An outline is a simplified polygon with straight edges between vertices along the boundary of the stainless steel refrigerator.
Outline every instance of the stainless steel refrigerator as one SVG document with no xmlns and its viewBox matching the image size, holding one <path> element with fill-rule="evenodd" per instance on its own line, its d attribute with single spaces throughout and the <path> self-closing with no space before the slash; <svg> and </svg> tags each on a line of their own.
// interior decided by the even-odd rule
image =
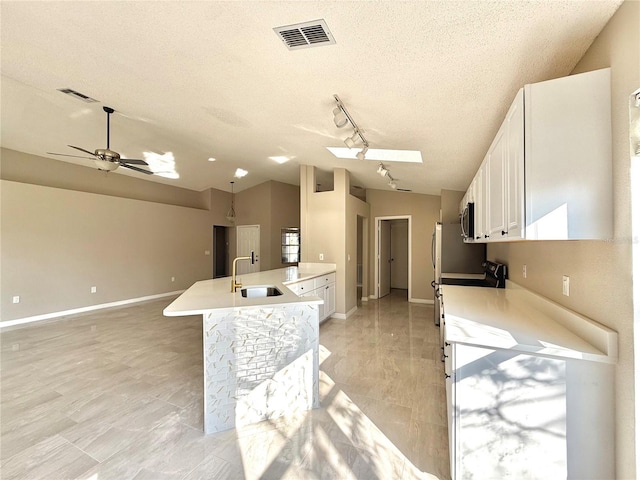
<svg viewBox="0 0 640 480">
<path fill-rule="evenodd" d="M 434 300 L 437 305 L 438 288 L 442 278 L 473 278 L 484 274 L 483 263 L 486 259 L 486 244 L 464 243 L 460 224 L 448 224 L 436 223 L 432 238 L 432 261 L 434 269 Z M 439 313 L 435 307 L 435 323 L 439 326 Z"/>
</svg>

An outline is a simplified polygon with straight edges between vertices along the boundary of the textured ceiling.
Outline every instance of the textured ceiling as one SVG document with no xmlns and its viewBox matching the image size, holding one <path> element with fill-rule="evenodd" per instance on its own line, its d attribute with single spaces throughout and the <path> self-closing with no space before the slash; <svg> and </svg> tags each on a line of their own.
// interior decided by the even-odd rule
<svg viewBox="0 0 640 480">
<path fill-rule="evenodd" d="M 377 161 L 338 160 L 324 147 L 341 145 L 348 132 L 333 125 L 334 92 L 340 96 L 373 148 L 421 150 L 424 164 L 387 164 L 399 186 L 421 193 L 439 194 L 441 189 L 466 190 L 518 89 L 525 84 L 567 75 L 622 2 L 608 1 L 325 1 L 75 2 L 1 2 L 1 146 L 47 157 L 46 152 L 75 153 L 65 145 L 72 144 L 92 150 L 105 147 L 105 104 L 117 110 L 111 121 L 111 148 L 128 158 L 142 158 L 142 152 L 174 153 L 179 180 L 143 176 L 147 179 L 200 191 L 210 187 L 227 190 L 237 166 L 250 172 L 236 183 L 236 192 L 270 179 L 298 185 L 300 164 L 312 164 L 325 171 L 342 166 L 352 173 L 352 183 L 369 188 L 388 188 L 376 171 Z M 274 31 L 274 27 L 324 18 L 337 44 L 289 52 Z M 69 87 L 100 101 L 88 105 L 55 90 Z M 269 156 L 289 156 L 291 161 L 279 166 Z M 91 166 L 90 160 L 50 157 Z M 143 175 L 120 168 L 113 174 Z"/>
</svg>

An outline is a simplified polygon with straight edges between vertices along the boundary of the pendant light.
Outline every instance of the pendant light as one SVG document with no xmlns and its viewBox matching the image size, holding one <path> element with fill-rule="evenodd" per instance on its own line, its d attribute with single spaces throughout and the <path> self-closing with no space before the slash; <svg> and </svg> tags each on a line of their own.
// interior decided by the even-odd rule
<svg viewBox="0 0 640 480">
<path fill-rule="evenodd" d="M 231 181 L 231 206 L 226 215 L 227 220 L 231 223 L 234 224 L 236 219 L 236 215 L 234 207 L 234 190 L 233 192 L 234 181 Z"/>
</svg>

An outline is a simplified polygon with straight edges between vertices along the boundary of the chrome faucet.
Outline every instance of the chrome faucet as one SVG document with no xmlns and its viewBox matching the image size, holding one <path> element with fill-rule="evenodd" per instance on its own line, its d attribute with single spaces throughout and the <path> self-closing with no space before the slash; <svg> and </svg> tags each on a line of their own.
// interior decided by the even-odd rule
<svg viewBox="0 0 640 480">
<path fill-rule="evenodd" d="M 232 267 L 231 290 L 232 293 L 236 293 L 237 289 L 242 287 L 242 283 L 236 282 L 236 264 L 238 260 L 250 260 L 253 265 L 255 261 L 254 251 L 250 256 L 236 257 L 233 261 Z"/>
</svg>

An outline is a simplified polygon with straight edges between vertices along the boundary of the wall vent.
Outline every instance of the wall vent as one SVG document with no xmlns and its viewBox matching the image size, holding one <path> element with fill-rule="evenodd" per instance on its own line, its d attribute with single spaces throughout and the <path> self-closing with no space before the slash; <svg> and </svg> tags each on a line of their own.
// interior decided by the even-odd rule
<svg viewBox="0 0 640 480">
<path fill-rule="evenodd" d="M 329 30 L 324 20 L 320 20 L 278 27 L 273 29 L 289 50 L 295 50 L 320 46 L 335 44 L 336 42 L 333 36 Z"/>
<path fill-rule="evenodd" d="M 99 101 L 88 96 L 69 88 L 62 88 L 57 90 L 84 102 L 89 103 L 93 103 Z"/>
</svg>

